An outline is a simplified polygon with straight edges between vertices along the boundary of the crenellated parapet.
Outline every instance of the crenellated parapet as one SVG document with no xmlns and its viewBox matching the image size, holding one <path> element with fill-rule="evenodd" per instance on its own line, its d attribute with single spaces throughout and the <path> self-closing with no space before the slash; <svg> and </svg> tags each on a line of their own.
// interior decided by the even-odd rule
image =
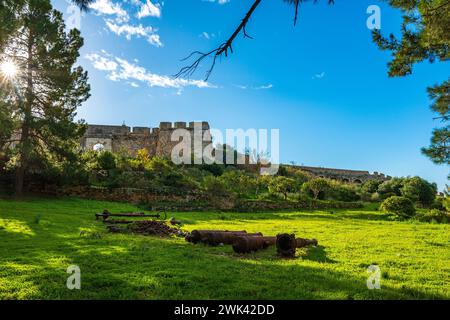
<svg viewBox="0 0 450 320">
<path fill-rule="evenodd" d="M 143 127 L 116 126 L 104 125 L 88 125 L 88 129 L 81 141 L 81 145 L 84 150 L 89 150 L 101 148 L 108 151 L 115 152 L 127 152 L 131 154 L 136 154 L 139 149 L 146 149 L 151 156 L 163 156 L 170 157 L 173 147 L 180 142 L 172 141 L 172 135 L 175 130 L 185 129 L 192 135 L 191 140 L 194 141 L 194 129 L 199 130 L 202 137 L 206 137 L 203 146 L 209 145 L 213 141 L 209 131 L 210 127 L 209 122 L 161 122 L 157 128 Z"/>
<path fill-rule="evenodd" d="M 85 135 L 81 141 L 81 145 L 84 150 L 91 150 L 100 147 L 105 150 L 113 152 L 126 152 L 130 154 L 135 155 L 137 151 L 143 149 L 147 150 L 150 156 L 158 156 L 171 157 L 173 148 L 181 141 L 172 141 L 173 133 L 179 130 L 186 130 L 191 136 L 192 146 L 194 149 L 194 140 L 201 139 L 202 143 L 202 151 L 213 142 L 210 130 L 210 126 L 208 122 L 161 122 L 158 127 L 153 128 L 147 127 L 131 127 L 124 125 L 120 126 L 98 125 L 89 125 Z M 378 172 L 369 173 L 370 171 L 337 169 L 317 167 L 301 166 L 294 166 L 314 176 L 354 183 L 363 183 L 369 180 L 374 180 L 385 181 L 391 179 L 391 177 Z"/>
</svg>

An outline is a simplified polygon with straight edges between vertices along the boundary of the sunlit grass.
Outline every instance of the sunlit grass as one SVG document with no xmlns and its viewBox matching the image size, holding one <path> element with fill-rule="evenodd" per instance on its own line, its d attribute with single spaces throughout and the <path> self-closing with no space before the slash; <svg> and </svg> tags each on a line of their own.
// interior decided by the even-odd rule
<svg viewBox="0 0 450 320">
<path fill-rule="evenodd" d="M 72 199 L 49 200 L 41 199 L 29 199 L 24 201 L 0 200 L 0 299 L 272 299 L 409 299 L 450 298 L 450 226 L 415 222 L 393 222 L 381 213 L 373 210 L 293 212 L 255 214 L 231 213 L 176 213 L 170 214 L 185 223 L 184 229 L 231 229 L 275 235 L 280 232 L 293 232 L 302 237 L 319 239 L 319 247 L 299 250 L 295 260 L 278 260 L 274 248 L 248 255 L 238 255 L 228 246 L 214 248 L 186 243 L 183 239 L 170 239 L 106 233 L 102 222 L 95 220 L 94 214 L 108 208 L 111 212 L 141 211 L 132 205 Z M 71 265 L 80 265 L 82 276 L 82 289 L 71 291 L 66 288 L 67 268 Z M 372 264 L 378 264 L 382 270 L 381 290 L 367 290 L 367 267 Z M 41 215 L 39 223 L 35 222 L 37 214 Z"/>
<path fill-rule="evenodd" d="M 23 221 L 18 220 L 14 219 L 2 219 L 0 216 L 0 231 L 6 232 L 15 233 L 31 236 L 35 235 L 34 234 L 34 233 L 30 227 Z"/>
</svg>

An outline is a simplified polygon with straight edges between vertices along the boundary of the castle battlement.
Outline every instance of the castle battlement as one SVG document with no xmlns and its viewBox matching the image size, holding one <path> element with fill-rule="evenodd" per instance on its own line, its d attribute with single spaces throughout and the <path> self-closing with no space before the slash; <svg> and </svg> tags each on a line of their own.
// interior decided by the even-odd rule
<svg viewBox="0 0 450 320">
<path fill-rule="evenodd" d="M 172 142 L 171 137 L 173 132 L 178 129 L 188 129 L 193 136 L 195 128 L 200 128 L 206 139 L 204 146 L 211 144 L 210 126 L 208 122 L 189 122 L 189 124 L 185 122 L 161 122 L 158 127 L 154 128 L 146 127 L 131 127 L 124 125 L 120 126 L 108 125 L 89 125 L 87 130 L 81 141 L 81 145 L 84 150 L 90 150 L 100 148 L 113 152 L 121 152 L 125 151 L 135 155 L 138 150 L 142 149 L 146 149 L 151 156 L 171 156 L 172 149 L 179 142 Z"/>
<path fill-rule="evenodd" d="M 210 131 L 210 126 L 208 122 L 161 122 L 158 127 L 154 128 L 146 127 L 131 127 L 124 125 L 120 126 L 102 125 L 88 125 L 88 128 L 81 142 L 83 150 L 92 150 L 100 147 L 107 151 L 116 152 L 127 152 L 135 156 L 139 149 L 146 149 L 150 156 L 159 156 L 170 157 L 173 149 L 179 142 L 171 142 L 172 134 L 176 129 L 187 129 L 190 133 L 193 142 L 194 138 L 194 128 L 201 128 L 203 137 L 207 141 L 203 141 L 203 148 L 211 144 L 212 138 Z M 362 183 L 369 180 L 379 180 L 384 181 L 392 178 L 376 171 L 372 174 L 368 171 L 325 168 L 318 167 L 298 166 L 294 166 L 317 177 L 321 177 L 356 183 Z"/>
</svg>

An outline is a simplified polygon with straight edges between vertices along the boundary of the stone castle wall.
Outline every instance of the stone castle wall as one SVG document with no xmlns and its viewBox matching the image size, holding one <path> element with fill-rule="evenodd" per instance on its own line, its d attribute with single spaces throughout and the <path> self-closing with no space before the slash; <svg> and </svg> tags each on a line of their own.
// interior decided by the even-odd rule
<svg viewBox="0 0 450 320">
<path fill-rule="evenodd" d="M 105 150 L 116 153 L 125 152 L 135 156 L 139 149 L 145 149 L 149 152 L 150 156 L 156 156 L 171 157 L 173 147 L 180 143 L 176 141 L 171 141 L 173 132 L 178 129 L 186 129 L 190 132 L 192 142 L 196 139 L 201 142 L 202 136 L 205 137 L 202 150 L 212 143 L 212 137 L 210 131 L 210 126 L 208 122 L 190 122 L 189 124 L 185 122 L 161 122 L 158 128 L 138 127 L 132 128 L 128 126 L 90 125 L 81 141 L 81 145 L 84 150 L 93 150 L 95 146 L 101 146 Z M 369 180 L 379 180 L 383 181 L 391 179 L 391 177 L 377 172 L 372 174 L 367 171 L 338 169 L 302 166 L 294 166 L 317 177 L 321 177 L 355 183 L 363 183 Z M 195 132 L 194 128 L 202 129 L 197 131 L 200 137 L 194 136 Z"/>
<path fill-rule="evenodd" d="M 294 166 L 317 177 L 319 177 L 337 180 L 353 183 L 363 183 L 369 180 L 376 180 L 383 181 L 390 180 L 392 177 L 377 172 L 371 173 L 368 171 L 355 170 L 337 169 L 316 167 L 300 166 Z"/>
<path fill-rule="evenodd" d="M 96 125 L 89 125 L 87 130 L 81 141 L 82 150 L 92 150 L 96 147 L 104 148 L 102 149 L 116 153 L 121 152 L 127 152 L 132 155 L 136 155 L 137 151 L 141 149 L 146 149 L 151 156 L 159 156 L 170 157 L 174 146 L 180 142 L 175 141 L 171 141 L 173 132 L 178 129 L 186 129 L 191 135 L 191 140 L 194 141 L 194 128 L 201 128 L 200 134 L 204 136 L 203 148 L 212 143 L 212 138 L 209 131 L 211 126 L 206 122 L 191 122 L 188 124 L 185 122 L 177 122 L 173 124 L 170 122 L 161 122 L 158 128 L 138 127 L 132 128 L 124 125 L 120 126 Z"/>
</svg>

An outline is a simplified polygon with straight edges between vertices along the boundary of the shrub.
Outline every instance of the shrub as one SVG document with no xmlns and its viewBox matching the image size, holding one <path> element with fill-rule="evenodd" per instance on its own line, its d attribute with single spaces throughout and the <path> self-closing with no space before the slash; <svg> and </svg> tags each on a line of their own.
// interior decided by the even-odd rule
<svg viewBox="0 0 450 320">
<path fill-rule="evenodd" d="M 224 167 L 225 166 L 214 163 L 214 164 L 207 165 L 209 164 L 202 164 L 200 167 L 201 170 L 208 172 L 212 174 L 217 177 L 222 175 L 224 171 Z"/>
<path fill-rule="evenodd" d="M 369 180 L 363 184 L 361 188 L 362 192 L 370 194 L 372 194 L 376 193 L 382 181 L 376 180 Z"/>
<path fill-rule="evenodd" d="M 357 201 L 361 200 L 361 198 L 357 191 L 359 191 L 359 186 L 352 184 L 345 184 L 341 182 L 337 181 L 330 181 L 328 190 L 325 198 L 339 201 L 350 202 Z"/>
<path fill-rule="evenodd" d="M 377 192 L 379 200 L 383 200 L 387 199 L 391 197 L 398 196 L 397 194 L 392 192 L 381 194 Z"/>
<path fill-rule="evenodd" d="M 396 196 L 392 196 L 383 201 L 380 208 L 382 211 L 393 214 L 398 218 L 403 219 L 407 219 L 413 217 L 415 214 L 415 210 L 413 202 L 409 199 L 405 197 Z"/>
<path fill-rule="evenodd" d="M 306 172 L 301 170 L 297 170 L 294 175 L 294 179 L 296 179 L 298 183 L 300 183 L 302 184 L 312 179 L 313 178 L 310 174 Z"/>
<path fill-rule="evenodd" d="M 281 195 L 277 193 L 263 192 L 265 193 L 261 193 L 258 198 L 259 200 L 263 200 L 276 201 L 281 200 L 283 199 Z"/>
<path fill-rule="evenodd" d="M 411 178 L 405 179 L 403 187 L 401 189 L 401 195 L 410 199 L 415 202 L 427 207 L 433 204 L 434 199 L 435 200 L 437 192 L 437 186 L 419 177 L 415 177 Z"/>
<path fill-rule="evenodd" d="M 443 197 L 436 197 L 432 204 L 430 208 L 432 209 L 436 209 L 445 211 L 446 210 L 445 203 L 444 204 L 445 198 Z"/>
<path fill-rule="evenodd" d="M 426 222 L 432 222 L 434 221 L 440 223 L 448 223 L 450 219 L 450 215 L 448 212 L 441 210 L 435 209 L 433 209 L 423 214 L 418 215 L 418 220 Z"/>
<path fill-rule="evenodd" d="M 203 182 L 203 186 L 204 190 L 210 198 L 211 197 L 229 197 L 231 194 L 226 185 L 224 182 L 216 177 L 212 176 L 206 176 Z"/>
<path fill-rule="evenodd" d="M 221 177 L 217 178 L 222 181 L 227 187 L 229 189 L 236 193 L 241 197 L 251 197 L 255 195 L 257 191 L 257 182 L 255 178 L 242 171 L 234 170 L 227 170 Z"/>
<path fill-rule="evenodd" d="M 291 192 L 295 192 L 296 182 L 294 179 L 285 177 L 283 176 L 276 176 L 269 184 L 269 192 L 272 193 L 280 193 L 284 195 L 285 200 L 287 200 L 288 193 Z"/>
<path fill-rule="evenodd" d="M 114 154 L 108 151 L 102 151 L 98 156 L 98 165 L 100 170 L 106 170 L 106 171 L 115 169 L 116 167 L 115 158 Z"/>
<path fill-rule="evenodd" d="M 116 183 L 118 187 L 125 188 L 138 188 L 143 189 L 147 188 L 147 183 L 148 181 L 144 178 L 144 174 L 139 172 L 129 171 L 125 171 L 116 177 L 115 182 Z"/>
<path fill-rule="evenodd" d="M 370 201 L 375 202 L 379 202 L 381 199 L 380 195 L 377 191 L 376 193 L 372 194 L 370 198 Z"/>
<path fill-rule="evenodd" d="M 404 179 L 400 178 L 393 178 L 380 184 L 377 191 L 383 199 L 385 199 L 392 195 L 401 196 L 401 189 L 403 186 Z"/>
</svg>

